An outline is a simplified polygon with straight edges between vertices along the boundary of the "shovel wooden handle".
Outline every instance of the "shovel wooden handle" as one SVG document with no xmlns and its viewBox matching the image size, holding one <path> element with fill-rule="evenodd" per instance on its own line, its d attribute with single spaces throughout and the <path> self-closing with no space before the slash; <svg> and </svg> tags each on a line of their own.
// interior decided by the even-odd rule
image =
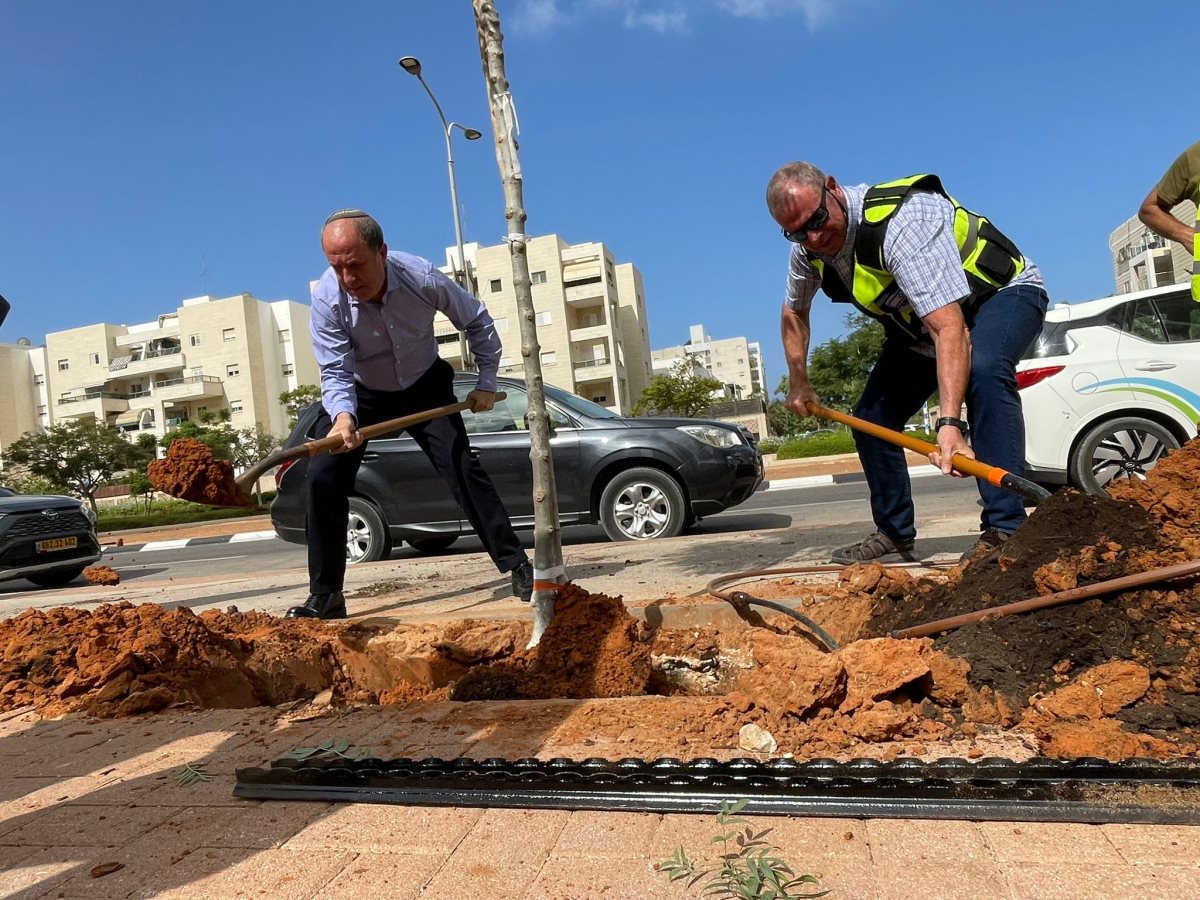
<svg viewBox="0 0 1200 900">
<path fill-rule="evenodd" d="M 275 452 L 245 471 L 234 480 L 242 492 L 247 494 L 257 480 L 268 471 L 288 460 L 314 455 L 336 449 L 345 444 L 339 435 L 308 441 L 302 444 Z M 464 401 L 381 422 L 357 429 L 364 440 L 469 409 L 470 405 Z M 507 392 L 499 391 L 494 396 L 496 401 L 505 400 Z"/>
<path fill-rule="evenodd" d="M 1048 498 L 1050 493 L 1036 484 L 1002 469 L 956 453 L 951 460 L 952 469 L 961 473 L 981 479 L 997 487 L 1017 493 L 1034 505 Z M 839 422 L 859 431 L 926 456 L 939 450 L 938 445 L 884 427 L 815 403 L 809 402 L 806 407 L 809 413 Z"/>
</svg>

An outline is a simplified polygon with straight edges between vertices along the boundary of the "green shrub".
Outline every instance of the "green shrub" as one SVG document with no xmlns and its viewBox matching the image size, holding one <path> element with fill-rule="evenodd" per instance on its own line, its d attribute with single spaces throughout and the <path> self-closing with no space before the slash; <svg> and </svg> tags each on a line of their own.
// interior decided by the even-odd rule
<svg viewBox="0 0 1200 900">
<path fill-rule="evenodd" d="M 791 438 L 777 450 L 777 460 L 784 460 L 853 453 L 855 449 L 853 436 L 848 430 L 840 429 L 830 432 L 823 432 Z"/>
<path fill-rule="evenodd" d="M 269 510 L 267 506 L 242 509 L 216 508 L 180 500 L 156 501 L 148 514 L 140 503 L 101 507 L 96 526 L 98 531 L 113 531 L 187 523 L 210 521 L 266 514 Z"/>
<path fill-rule="evenodd" d="M 759 439 L 758 446 L 761 453 L 766 454 L 775 453 L 784 442 L 784 439 L 777 437 L 768 437 Z"/>
</svg>

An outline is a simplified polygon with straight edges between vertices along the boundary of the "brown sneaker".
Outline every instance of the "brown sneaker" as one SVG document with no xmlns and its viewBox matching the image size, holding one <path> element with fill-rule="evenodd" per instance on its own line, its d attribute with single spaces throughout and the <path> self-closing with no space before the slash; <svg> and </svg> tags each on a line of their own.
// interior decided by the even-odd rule
<svg viewBox="0 0 1200 900">
<path fill-rule="evenodd" d="M 974 545 L 962 554 L 959 561 L 961 563 L 974 558 L 985 556 L 1000 548 L 1012 535 L 1008 533 L 992 529 L 982 531 Z"/>
<path fill-rule="evenodd" d="M 897 561 L 889 557 L 896 557 L 910 562 L 916 559 L 913 553 L 913 541 L 896 541 L 881 532 L 876 531 L 859 542 L 837 550 L 831 555 L 832 562 L 846 565 L 874 561 Z"/>
</svg>

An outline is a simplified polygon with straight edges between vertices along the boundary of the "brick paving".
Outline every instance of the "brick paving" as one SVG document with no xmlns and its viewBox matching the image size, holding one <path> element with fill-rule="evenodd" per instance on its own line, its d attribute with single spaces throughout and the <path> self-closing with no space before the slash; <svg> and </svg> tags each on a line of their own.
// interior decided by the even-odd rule
<svg viewBox="0 0 1200 900">
<path fill-rule="evenodd" d="M 716 825 L 711 816 L 603 812 L 401 807 L 385 805 L 242 801 L 231 796 L 236 767 L 262 763 L 322 736 L 343 736 L 354 742 L 381 741 L 406 748 L 428 741 L 449 754 L 536 749 L 535 729 L 514 736 L 511 748 L 482 720 L 483 704 L 465 704 L 461 714 L 444 706 L 417 714 L 410 709 L 361 710 L 290 723 L 265 710 L 194 712 L 122 721 L 41 720 L 13 714 L 0 721 L 0 755 L 19 764 L 0 785 L 0 896 L 7 898 L 337 898 L 686 898 L 700 893 L 668 882 L 653 866 L 681 845 L 693 855 L 709 852 Z M 1005 898 L 1019 900 L 1200 897 L 1200 827 L 1058 824 L 752 816 L 798 871 L 813 872 L 837 898 Z M 204 766 L 214 780 L 184 787 L 176 776 L 186 762 Z"/>
</svg>

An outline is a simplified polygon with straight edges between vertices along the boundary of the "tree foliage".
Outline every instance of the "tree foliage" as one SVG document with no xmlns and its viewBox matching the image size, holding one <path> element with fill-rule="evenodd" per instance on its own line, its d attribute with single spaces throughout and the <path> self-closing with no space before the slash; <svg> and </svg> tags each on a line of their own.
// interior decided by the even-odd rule
<svg viewBox="0 0 1200 900">
<path fill-rule="evenodd" d="M 633 408 L 634 416 L 672 414 L 687 417 L 694 416 L 708 408 L 713 402 L 712 394 L 723 386 L 719 380 L 697 373 L 693 361 L 686 357 L 676 361 L 669 373 L 657 375 L 653 378 Z"/>
<path fill-rule="evenodd" d="M 843 323 L 847 333 L 845 337 L 835 337 L 815 348 L 811 353 L 808 368 L 810 384 L 826 406 L 850 411 L 861 396 L 870 372 L 882 349 L 885 334 L 881 324 L 861 313 L 853 313 L 846 316 Z"/>
<path fill-rule="evenodd" d="M 52 425 L 43 430 L 26 433 L 11 444 L 5 453 L 5 460 L 21 466 L 32 476 L 44 478 L 54 490 L 83 497 L 96 512 L 95 492 L 115 475 L 140 462 L 138 449 L 128 442 L 114 429 L 93 419 L 83 418 Z"/>
<path fill-rule="evenodd" d="M 289 414 L 289 428 L 294 428 L 301 410 L 308 405 L 321 399 L 321 392 L 319 386 L 308 384 L 303 384 L 292 390 L 283 392 L 279 395 L 279 399 Z"/>
</svg>

